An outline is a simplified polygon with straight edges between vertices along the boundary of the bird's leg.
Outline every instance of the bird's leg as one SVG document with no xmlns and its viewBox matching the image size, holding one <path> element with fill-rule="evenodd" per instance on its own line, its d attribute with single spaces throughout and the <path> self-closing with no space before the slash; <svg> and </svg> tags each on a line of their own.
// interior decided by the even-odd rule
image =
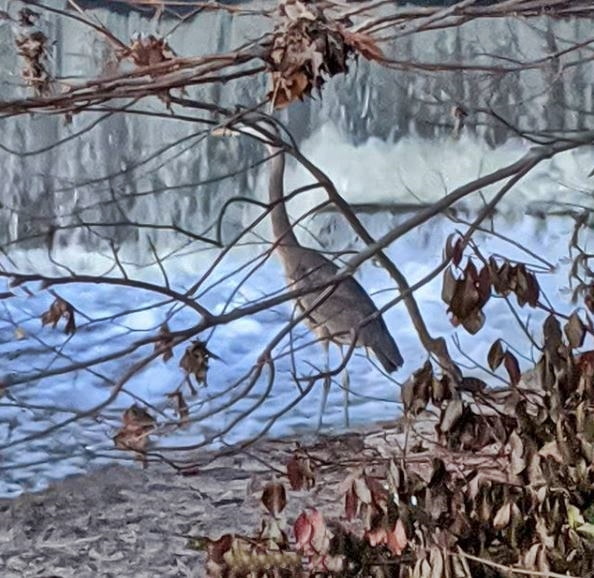
<svg viewBox="0 0 594 578">
<path fill-rule="evenodd" d="M 321 429 L 323 424 L 323 417 L 326 406 L 330 388 L 331 384 L 331 378 L 329 374 L 324 377 L 322 397 L 320 409 L 317 430 L 318 433 Z M 329 341 L 325 339 L 322 340 L 322 345 L 324 349 L 325 365 L 324 371 L 328 374 L 330 370 L 329 349 Z"/>
<path fill-rule="evenodd" d="M 345 424 L 347 428 L 350 426 L 349 409 L 350 378 L 348 370 L 346 365 L 342 372 L 342 385 L 344 396 L 344 408 Z M 341 353 L 344 359 L 344 354 L 342 344 L 341 347 Z"/>
</svg>

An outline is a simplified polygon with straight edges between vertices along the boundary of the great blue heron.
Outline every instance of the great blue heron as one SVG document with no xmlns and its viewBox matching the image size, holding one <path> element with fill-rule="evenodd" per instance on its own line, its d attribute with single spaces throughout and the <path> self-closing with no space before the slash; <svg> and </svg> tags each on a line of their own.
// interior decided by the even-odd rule
<svg viewBox="0 0 594 578">
<path fill-rule="evenodd" d="M 248 126 L 235 124 L 230 132 L 254 133 L 267 147 L 270 155 L 269 168 L 269 200 L 271 207 L 271 217 L 276 251 L 281 260 L 290 289 L 303 290 L 314 289 L 297 298 L 297 306 L 305 315 L 305 320 L 321 340 L 328 360 L 328 346 L 331 341 L 341 346 L 350 345 L 356 337 L 355 345 L 371 349 L 385 370 L 390 374 L 403 365 L 403 359 L 398 348 L 374 302 L 355 278 L 349 277 L 339 282 L 331 293 L 326 296 L 324 286 L 340 271 L 337 265 L 314 249 L 302 246 L 295 235 L 285 207 L 284 186 L 285 152 L 279 147 L 280 137 L 276 124 L 260 118 Z M 331 380 L 325 379 L 318 428 L 321 426 Z M 343 373 L 343 384 L 345 392 L 345 413 L 348 425 L 348 374 L 345 369 Z"/>
</svg>

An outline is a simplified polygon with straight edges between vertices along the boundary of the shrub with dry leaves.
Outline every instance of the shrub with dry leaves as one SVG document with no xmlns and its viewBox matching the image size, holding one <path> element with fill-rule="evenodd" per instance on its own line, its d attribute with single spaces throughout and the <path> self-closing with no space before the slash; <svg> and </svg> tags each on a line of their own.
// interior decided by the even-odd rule
<svg viewBox="0 0 594 578">
<path fill-rule="evenodd" d="M 276 542 L 262 535 L 227 538 L 224 556 L 210 554 L 210 568 L 217 568 L 213 576 L 259 576 L 440 578 L 447 575 L 462 578 L 492 578 L 513 575 L 513 569 L 545 575 L 591 576 L 594 565 L 594 351 L 576 352 L 590 323 L 590 318 L 569 316 L 564 327 L 552 313 L 544 322 L 542 354 L 533 371 L 529 386 L 520 372 L 518 362 L 501 341 L 496 341 L 487 356 L 492 369 L 504 364 L 512 385 L 499 390 L 489 390 L 481 380 L 462 378 L 463 396 L 446 377 L 436 374 L 429 362 L 413 374 L 403 391 L 406 413 L 411 417 L 427 410 L 436 415 L 432 433 L 416 432 L 413 420 L 405 453 L 401 446 L 393 447 L 393 454 L 347 472 L 338 492 L 345 500 L 341 519 L 329 519 L 317 508 L 306 508 L 286 527 L 293 529 L 288 538 L 282 513 L 293 491 L 304 491 L 325 484 L 323 474 L 313 467 L 307 451 L 299 446 L 285 465 L 290 491 L 278 480 L 265 486 L 262 499 L 272 521 L 263 527 L 275 527 Z M 523 281 L 529 273 L 515 266 L 515 273 L 503 275 L 506 285 L 493 290 L 528 296 L 534 303 L 535 285 Z M 230 563 L 247 547 L 247 543 L 256 566 L 234 566 Z M 288 567 L 276 564 L 282 560 L 291 560 L 291 573 L 286 574 Z M 493 284 L 493 268 L 489 267 L 489 284 Z"/>
</svg>

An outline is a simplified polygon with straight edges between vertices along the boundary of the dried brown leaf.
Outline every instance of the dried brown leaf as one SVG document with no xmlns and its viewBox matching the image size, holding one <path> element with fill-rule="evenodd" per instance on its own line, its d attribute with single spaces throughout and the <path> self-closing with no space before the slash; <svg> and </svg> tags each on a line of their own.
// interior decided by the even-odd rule
<svg viewBox="0 0 594 578">
<path fill-rule="evenodd" d="M 489 350 L 487 358 L 489 367 L 493 371 L 499 367 L 503 361 L 505 353 L 502 344 L 501 339 L 497 339 L 492 345 Z"/>
<path fill-rule="evenodd" d="M 565 463 L 565 460 L 560 449 L 558 444 L 556 440 L 552 440 L 544 444 L 537 453 L 543 458 L 551 458 L 555 461 L 561 465 Z"/>
<path fill-rule="evenodd" d="M 261 501 L 272 516 L 276 517 L 284 510 L 287 501 L 286 496 L 286 492 L 283 484 L 279 482 L 269 482 L 263 489 Z"/>
<path fill-rule="evenodd" d="M 544 344 L 545 349 L 555 360 L 559 355 L 559 350 L 562 344 L 562 334 L 559 322 L 555 316 L 551 314 L 546 319 L 543 326 Z"/>
<path fill-rule="evenodd" d="M 195 340 L 186 350 L 180 362 L 180 367 L 185 370 L 188 374 L 193 374 L 198 382 L 207 385 L 206 381 L 209 362 L 209 358 L 220 359 L 209 350 L 208 350 L 205 343 L 199 340 Z"/>
<path fill-rule="evenodd" d="M 75 311 L 72 305 L 61 298 L 57 297 L 46 312 L 41 315 L 42 327 L 50 323 L 54 329 L 62 318 L 66 319 L 66 324 L 64 330 L 65 334 L 72 334 L 76 332 L 75 315 Z"/>
<path fill-rule="evenodd" d="M 580 348 L 583 344 L 586 333 L 586 327 L 576 311 L 574 311 L 569 318 L 568 322 L 564 325 L 564 331 L 571 348 Z"/>
<path fill-rule="evenodd" d="M 177 407 L 177 411 L 179 419 L 178 423 L 180 427 L 184 427 L 188 425 L 189 421 L 189 408 L 185 399 L 181 391 L 175 391 L 168 394 L 168 397 L 172 398 L 175 400 Z"/>
<path fill-rule="evenodd" d="M 430 578 L 442 578 L 446 575 L 445 570 L 445 563 L 442 551 L 439 547 L 432 547 L 430 553 L 429 560 L 432 570 Z"/>
<path fill-rule="evenodd" d="M 439 427 L 441 432 L 446 433 L 452 431 L 464 413 L 464 405 L 461 399 L 454 399 L 449 401 L 445 409 L 442 413 Z"/>
<path fill-rule="evenodd" d="M 167 361 L 173 357 L 173 351 L 172 349 L 174 341 L 167 323 L 163 323 L 160 328 L 159 333 L 159 339 L 155 343 L 154 350 L 162 353 L 163 357 L 163 361 Z"/>
<path fill-rule="evenodd" d="M 504 353 L 504 366 L 507 371 L 510 378 L 511 384 L 514 386 L 518 385 L 521 379 L 521 373 L 518 360 L 509 350 Z"/>
<path fill-rule="evenodd" d="M 310 93 L 312 86 L 309 79 L 305 73 L 297 71 L 287 77 L 283 76 L 279 73 L 272 73 L 272 79 L 273 87 L 268 96 L 273 99 L 273 106 L 277 109 L 281 109 L 286 107 L 293 102 L 297 100 L 301 100 Z"/>
<path fill-rule="evenodd" d="M 355 493 L 360 501 L 365 504 L 372 504 L 372 495 L 367 483 L 366 477 L 362 476 L 357 476 L 353 481 L 353 488 Z"/>
<path fill-rule="evenodd" d="M 133 40 L 130 46 L 127 50 L 121 50 L 118 55 L 120 59 L 127 58 L 133 61 L 135 65 L 140 67 L 147 66 L 152 66 L 175 59 L 175 54 L 170 47 L 166 39 L 162 38 L 158 38 L 151 34 L 144 38 L 140 36 Z"/>
<path fill-rule="evenodd" d="M 319 13 L 314 13 L 315 6 L 309 6 L 298 0 L 281 0 L 278 7 L 279 15 L 295 22 L 301 19 L 304 20 L 315 21 L 318 16 L 319 18 Z"/>
<path fill-rule="evenodd" d="M 498 510 L 493 520 L 493 527 L 498 530 L 500 530 L 508 526 L 510 522 L 511 518 L 511 503 L 508 501 L 503 504 Z"/>
<path fill-rule="evenodd" d="M 360 32 L 351 32 L 345 28 L 341 28 L 340 31 L 344 39 L 344 42 L 365 58 L 369 60 L 382 61 L 385 59 L 383 52 L 377 45 L 374 39 L 370 35 Z"/>
<path fill-rule="evenodd" d="M 357 495 L 352 486 L 345 494 L 345 516 L 348 521 L 354 519 L 357 514 L 359 507 L 359 501 Z"/>
<path fill-rule="evenodd" d="M 293 454 L 286 466 L 287 474 L 290 486 L 292 490 L 311 489 L 315 484 L 315 476 L 312 468 L 310 459 L 304 454 L 298 450 L 293 453 Z"/>
<path fill-rule="evenodd" d="M 149 442 L 149 435 L 155 427 L 155 421 L 151 415 L 143 408 L 135 404 L 124 412 L 122 417 L 123 425 L 113 438 L 115 446 L 119 449 L 133 451 L 139 454 L 138 458 L 146 465 L 144 458 L 144 454 Z"/>
<path fill-rule="evenodd" d="M 476 309 L 461 319 L 461 323 L 464 328 L 468 332 L 473 335 L 477 333 L 484 325 L 486 319 L 484 314 L 480 309 Z"/>
<path fill-rule="evenodd" d="M 508 442 L 510 453 L 511 474 L 518 475 L 526 469 L 526 463 L 524 453 L 524 444 L 522 440 L 514 428 L 509 437 Z"/>
<path fill-rule="evenodd" d="M 488 266 L 484 266 L 478 274 L 478 276 L 475 282 L 475 286 L 478 292 L 478 296 L 479 300 L 477 306 L 480 310 L 487 303 L 491 295 L 491 281 L 490 272 Z"/>
<path fill-rule="evenodd" d="M 444 276 L 443 280 L 441 297 L 444 302 L 449 305 L 451 302 L 455 292 L 457 281 L 456 277 L 454 275 L 451 267 L 448 267 L 444 272 Z"/>
</svg>

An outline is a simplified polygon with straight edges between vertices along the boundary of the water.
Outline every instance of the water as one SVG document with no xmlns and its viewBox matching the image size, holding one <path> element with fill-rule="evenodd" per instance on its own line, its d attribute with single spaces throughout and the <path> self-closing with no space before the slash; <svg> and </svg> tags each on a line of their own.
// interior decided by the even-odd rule
<svg viewBox="0 0 594 578">
<path fill-rule="evenodd" d="M 236 195 L 265 199 L 266 168 L 249 168 L 264 156 L 261 148 L 246 139 L 204 138 L 201 125 L 150 116 L 76 115 L 70 125 L 60 118 L 44 116 L 2 120 L 2 145 L 14 151 L 0 150 L 4 177 L 0 185 L 0 237 L 9 256 L 0 257 L 3 268 L 57 275 L 106 273 L 113 265 L 112 250 L 117 247 L 120 259 L 132 278 L 163 285 L 163 271 L 153 265 L 152 246 L 162 259 L 172 289 L 183 292 L 212 265 L 220 250 L 168 228 L 173 224 L 215 240 L 217 215 L 224 203 Z M 511 120 L 529 128 L 582 129 L 591 124 L 592 64 L 588 62 L 559 75 L 545 67 L 502 77 L 497 92 L 487 91 L 488 79 L 480 73 L 450 74 L 392 73 L 360 61 L 349 76 L 328 83 L 322 103 L 300 103 L 281 115 L 297 138 L 303 153 L 327 172 L 348 202 L 385 208 L 359 214 L 370 233 L 377 238 L 408 217 L 393 207 L 435 201 L 456 187 L 519 159 L 532 146 L 477 114 L 459 139 L 452 138 L 450 104 L 463 101 L 471 110 L 491 104 Z M 112 437 L 119 427 L 122 411 L 139 398 L 150 404 L 161 425 L 175 420 L 174 405 L 168 396 L 184 377 L 179 366 L 185 343 L 170 361 L 155 360 L 126 383 L 123 391 L 101 413 L 56 426 L 108 400 L 114 382 L 153 349 L 144 345 L 121 359 L 102 361 L 92 369 L 25 380 L 0 399 L 0 496 L 45 488 L 48 482 L 124 456 L 113 448 Z M 292 306 L 286 303 L 206 332 L 211 350 L 222 359 L 211 361 L 208 387 L 187 398 L 193 423 L 182 431 L 164 426 L 155 444 L 168 447 L 208 442 L 216 433 L 229 428 L 222 441 L 229 443 L 257 436 L 271 425 L 268 434 L 311 433 L 316 424 L 321 384 L 279 419 L 272 420 L 301 395 L 292 375 L 306 376 L 324 364 L 321 348 L 303 325 L 294 329 L 295 368 L 287 338 L 274 350 L 275 374 L 270 393 L 267 368 L 248 392 L 235 385 L 256 362 L 267 344 L 291 320 Z M 35 282 L 13 289 L 15 297 L 0 301 L 0 377 L 20 379 L 112 353 L 156 332 L 167 317 L 172 331 L 193 326 L 200 317 L 188 307 L 172 309 L 163 296 L 142 289 L 95 283 L 69 283 L 51 288 L 75 306 L 78 329 L 72 338 L 41 324 L 40 317 L 55 298 Z M 537 257 L 545 257 L 554 270 L 538 277 L 549 300 L 563 312 L 569 312 L 567 254 L 574 221 L 566 215 L 542 217 L 538 215 L 592 207 L 592 148 L 581 148 L 541 164 L 506 195 L 491 226 L 537 254 L 530 255 L 500 238 L 477 232 L 475 240 L 484 251 L 526 261 L 539 271 L 547 267 Z M 471 23 L 456 34 L 437 31 L 421 40 L 410 37 L 393 45 L 393 53 L 410 60 L 480 59 L 481 52 L 507 53 L 510 37 L 524 58 L 537 58 L 553 41 L 560 47 L 586 38 L 589 29 L 584 22 L 536 19 L 528 23 L 518 21 Z M 505 301 L 496 298 L 486 306 L 487 326 L 474 338 L 452 327 L 440 298 L 440 277 L 415 293 L 432 335 L 446 336 L 450 350 L 470 375 L 485 376 L 486 352 L 495 339 L 502 338 L 522 354 L 522 367 L 529 368 L 534 351 Z M 352 423 L 367 423 L 399 415 L 399 385 L 427 359 L 402 304 L 396 305 L 384 315 L 407 363 L 390 380 L 359 352 L 349 363 L 352 390 L 350 410 Z M 285 287 L 277 259 L 267 259 L 246 279 L 250 261 L 270 248 L 270 227 L 264 222 L 222 261 L 199 290 L 199 302 L 215 314 L 262 299 Z M 393 243 L 387 252 L 413 284 L 439 264 L 447 235 L 466 226 L 440 216 Z M 73 21 L 49 18 L 43 24 L 59 39 L 53 59 L 63 75 L 88 76 L 106 59 L 106 45 Z M 180 27 L 171 41 L 178 53 L 209 53 L 224 43 L 234 47 L 259 30 L 244 19 L 206 12 L 195 24 Z M 339 215 L 322 211 L 304 219 L 296 230 L 302 242 L 329 251 L 353 251 L 363 245 Z M 370 261 L 357 272 L 357 277 L 379 306 L 398 295 L 392 279 Z M 219 94 L 216 87 L 194 91 L 191 96 L 250 104 L 266 90 L 263 81 L 234 83 Z M 123 39 L 155 25 L 135 13 L 123 14 L 100 9 L 94 13 Z M 0 94 L 3 100 L 19 96 L 9 36 L 0 34 Z M 225 243 L 260 214 L 258 208 L 245 202 L 233 204 L 226 213 L 221 236 Z M 327 429 L 343 428 L 342 391 L 333 384 L 324 423 Z M 288 204 L 294 220 L 324 200 L 320 191 L 303 194 Z M 491 186 L 458 205 L 458 216 L 470 219 L 496 189 Z M 287 166 L 287 190 L 312 182 L 293 161 Z M 521 308 L 518 313 L 538 338 L 544 314 Z M 48 252 L 49 223 L 64 227 L 55 232 Z M 161 103 L 150 100 L 142 109 L 162 110 Z M 81 221 L 115 225 L 79 227 Z M 339 363 L 339 352 L 332 347 L 331 364 Z M 129 218 L 135 226 L 114 226 Z M 212 182 L 232 171 L 236 176 Z"/>
</svg>

